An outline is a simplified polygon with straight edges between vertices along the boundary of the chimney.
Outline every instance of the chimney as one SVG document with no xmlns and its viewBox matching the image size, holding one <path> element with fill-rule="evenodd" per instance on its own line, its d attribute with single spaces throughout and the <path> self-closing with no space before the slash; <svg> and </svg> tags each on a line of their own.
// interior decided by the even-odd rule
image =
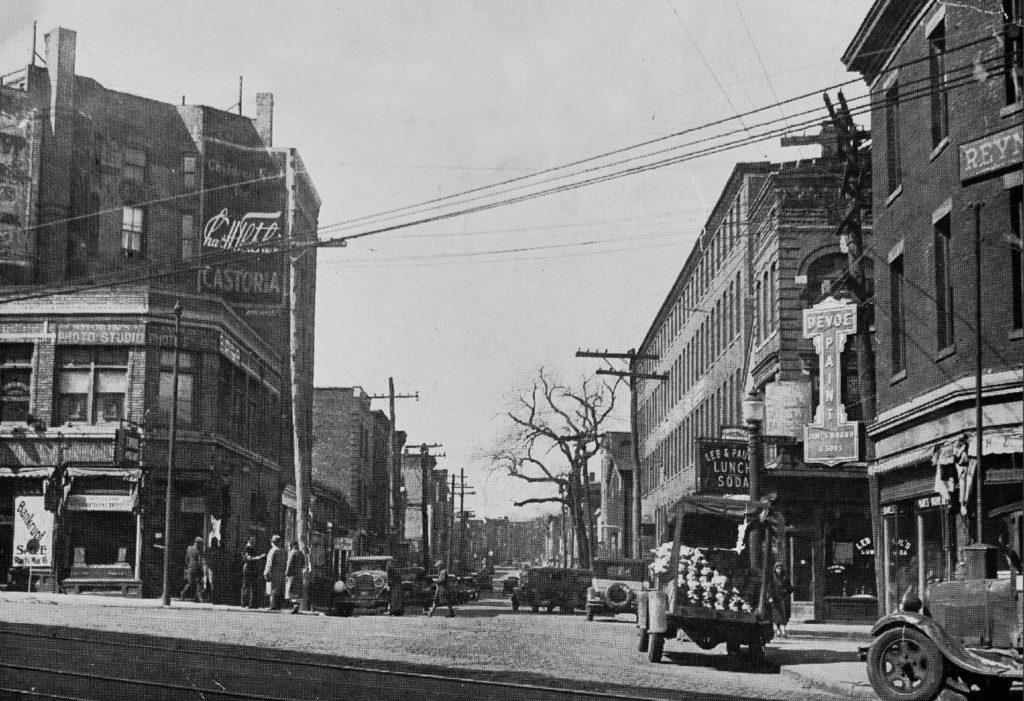
<svg viewBox="0 0 1024 701">
<path fill-rule="evenodd" d="M 57 117 L 64 118 L 74 103 L 76 32 L 59 26 L 45 35 L 46 55 L 46 62 L 50 83 L 50 112 L 51 130 L 57 131 Z"/>
<path fill-rule="evenodd" d="M 268 92 L 258 92 L 256 95 L 256 116 L 254 122 L 258 135 L 267 147 L 273 146 L 273 113 L 274 101 L 273 94 Z"/>
</svg>

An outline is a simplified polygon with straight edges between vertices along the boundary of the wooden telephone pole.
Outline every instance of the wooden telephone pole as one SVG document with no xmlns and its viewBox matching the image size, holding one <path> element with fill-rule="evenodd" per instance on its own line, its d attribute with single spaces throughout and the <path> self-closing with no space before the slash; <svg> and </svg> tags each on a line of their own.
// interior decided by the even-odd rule
<svg viewBox="0 0 1024 701">
<path fill-rule="evenodd" d="M 430 448 L 440 448 L 442 444 L 430 444 L 422 443 L 420 447 L 421 487 L 421 497 L 420 501 L 422 530 L 422 543 L 421 547 L 423 567 L 428 575 L 432 573 L 432 567 L 429 510 L 428 505 L 433 501 L 432 478 L 432 467 L 430 463 L 430 458 L 438 456 L 430 456 Z"/>
<path fill-rule="evenodd" d="M 576 357 L 581 357 L 628 360 L 628 371 L 624 372 L 598 368 L 597 374 L 610 375 L 628 378 L 630 391 L 630 417 L 634 466 L 632 497 L 631 551 L 633 559 L 642 559 L 641 540 L 641 481 L 641 467 L 638 428 L 638 380 L 645 379 L 664 381 L 668 379 L 668 373 L 640 373 L 638 366 L 638 361 L 658 361 L 658 355 L 637 353 L 633 348 L 624 353 L 612 353 L 608 351 L 576 351 Z"/>
<path fill-rule="evenodd" d="M 459 574 L 466 574 L 465 542 L 467 526 L 467 513 L 465 509 L 465 496 L 468 494 L 473 495 L 477 493 L 473 491 L 467 492 L 467 488 L 472 491 L 473 487 L 467 487 L 466 482 L 464 469 L 460 469 L 459 485 L 460 497 L 460 510 L 459 508 L 460 520 L 459 547 L 458 554 Z M 453 503 L 454 501 L 454 492 L 453 494 Z"/>
<path fill-rule="evenodd" d="M 388 383 L 389 391 L 387 395 L 368 395 L 369 399 L 389 399 L 390 428 L 388 439 L 389 508 L 388 515 L 388 554 L 397 557 L 400 541 L 399 536 L 400 511 L 402 507 L 399 491 L 401 483 L 401 463 L 399 457 L 396 453 L 396 436 L 397 428 L 395 412 L 395 399 L 419 399 L 418 391 L 413 394 L 395 394 L 393 377 L 388 377 Z"/>
</svg>

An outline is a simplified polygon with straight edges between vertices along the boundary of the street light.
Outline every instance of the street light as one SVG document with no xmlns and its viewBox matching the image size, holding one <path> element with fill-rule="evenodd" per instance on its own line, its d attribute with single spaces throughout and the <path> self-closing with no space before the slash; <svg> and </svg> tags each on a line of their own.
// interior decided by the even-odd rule
<svg viewBox="0 0 1024 701">
<path fill-rule="evenodd" d="M 763 458 L 761 437 L 763 424 L 765 419 L 765 403 L 761 394 L 754 389 L 742 402 L 743 417 L 749 429 L 748 434 L 748 466 L 749 494 L 752 504 L 760 499 L 760 475 Z M 751 531 L 750 542 L 750 557 L 751 565 L 754 570 L 758 569 L 759 540 L 757 530 Z"/>
</svg>

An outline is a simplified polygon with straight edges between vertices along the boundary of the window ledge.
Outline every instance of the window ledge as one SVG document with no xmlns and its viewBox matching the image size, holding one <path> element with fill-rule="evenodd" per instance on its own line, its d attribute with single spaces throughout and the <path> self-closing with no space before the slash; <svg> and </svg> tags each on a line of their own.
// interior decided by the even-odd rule
<svg viewBox="0 0 1024 701">
<path fill-rule="evenodd" d="M 1024 101 L 1020 100 L 1016 102 L 1000 109 L 999 114 L 1000 118 L 1007 118 L 1017 114 L 1024 110 Z"/>
<path fill-rule="evenodd" d="M 931 152 L 929 156 L 929 161 L 934 161 L 947 147 L 949 143 L 949 137 L 945 136 L 935 147 Z"/>
<path fill-rule="evenodd" d="M 907 375 L 907 371 L 904 369 L 894 374 L 890 379 L 890 385 L 893 386 L 906 379 Z"/>
<path fill-rule="evenodd" d="M 939 350 L 934 359 L 937 362 L 945 359 L 956 354 L 956 348 L 955 343 Z"/>
<path fill-rule="evenodd" d="M 903 186 L 901 183 L 887 198 L 886 203 L 886 207 L 890 206 L 903 192 Z"/>
<path fill-rule="evenodd" d="M 1012 329 L 1009 334 L 1009 340 L 1021 340 L 1024 336 L 1024 330 L 1020 329 Z"/>
</svg>

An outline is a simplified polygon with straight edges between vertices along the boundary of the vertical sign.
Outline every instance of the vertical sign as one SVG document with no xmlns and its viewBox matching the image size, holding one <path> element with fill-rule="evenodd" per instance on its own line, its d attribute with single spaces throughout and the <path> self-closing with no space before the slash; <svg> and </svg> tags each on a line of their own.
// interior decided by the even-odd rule
<svg viewBox="0 0 1024 701">
<path fill-rule="evenodd" d="M 857 460 L 859 456 L 859 422 L 848 422 L 841 396 L 842 375 L 840 365 L 840 357 L 848 336 L 857 332 L 857 306 L 831 297 L 803 312 L 803 334 L 805 338 L 811 338 L 819 355 L 820 402 L 815 412 L 813 423 L 806 425 L 804 431 L 804 461 L 810 463 L 822 463 L 832 466 L 841 463 Z"/>
<path fill-rule="evenodd" d="M 44 496 L 20 496 L 15 498 L 13 546 L 13 566 L 38 568 L 51 566 L 51 561 L 53 534 L 53 513 L 44 509 Z"/>
<path fill-rule="evenodd" d="M 217 293 L 232 304 L 252 308 L 280 307 L 284 299 L 284 257 L 281 245 L 284 236 L 287 195 L 284 178 L 285 166 L 281 158 L 260 147 L 248 147 L 207 139 L 204 146 L 203 181 L 205 192 L 202 219 L 202 246 L 204 256 L 214 255 L 213 261 L 199 270 L 199 291 Z"/>
</svg>

